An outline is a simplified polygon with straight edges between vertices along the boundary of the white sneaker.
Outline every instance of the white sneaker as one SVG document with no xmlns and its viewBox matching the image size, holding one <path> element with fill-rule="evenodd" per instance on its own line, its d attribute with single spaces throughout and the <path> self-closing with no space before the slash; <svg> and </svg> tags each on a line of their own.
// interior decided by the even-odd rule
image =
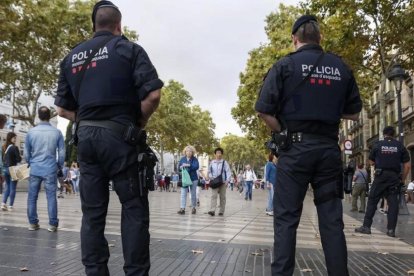
<svg viewBox="0 0 414 276">
<path fill-rule="evenodd" d="M 273 211 L 269 211 L 271 212 L 266 212 L 266 215 L 273 216 Z"/>
<path fill-rule="evenodd" d="M 8 211 L 13 211 L 13 206 L 8 206 Z"/>
<path fill-rule="evenodd" d="M 8 211 L 7 207 L 4 203 L 1 205 L 1 209 L 4 211 Z"/>
<path fill-rule="evenodd" d="M 50 224 L 47 230 L 50 232 L 56 232 L 57 230 L 57 226 L 51 225 Z"/>
</svg>

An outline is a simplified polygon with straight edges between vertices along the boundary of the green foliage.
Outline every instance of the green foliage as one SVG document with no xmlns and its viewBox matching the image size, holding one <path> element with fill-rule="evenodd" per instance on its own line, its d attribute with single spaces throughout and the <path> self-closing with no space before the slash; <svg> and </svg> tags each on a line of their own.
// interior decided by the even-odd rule
<svg viewBox="0 0 414 276">
<path fill-rule="evenodd" d="M 11 101 L 14 93 L 15 100 L 14 105 L 16 118 L 34 125 L 40 95 L 52 95 L 56 89 L 59 69 L 59 63 L 72 47 L 91 36 L 92 28 L 90 17 L 94 0 L 81 1 L 59 0 L 19 0 L 15 1 L 4 0 L 0 2 L 0 30 L 2 34 L 0 41 L 0 88 L 0 99 Z M 126 34 L 133 40 L 137 39 L 136 33 L 125 28 Z"/>
<path fill-rule="evenodd" d="M 306 0 L 297 7 L 280 5 L 278 10 L 267 17 L 265 30 L 269 41 L 250 52 L 245 71 L 240 74 L 240 85 L 238 91 L 239 99 L 236 106 L 232 109 L 232 115 L 249 137 L 254 139 L 256 145 L 263 149 L 263 144 L 267 139 L 269 132 L 254 111 L 254 104 L 266 73 L 277 60 L 293 50 L 290 36 L 291 28 L 296 18 L 305 13 L 315 14 L 318 18 L 323 36 L 322 45 L 325 50 L 333 52 L 341 56 L 354 72 L 363 98 L 367 99 L 370 94 L 374 92 L 382 77 L 386 73 L 392 57 L 398 51 L 406 69 L 410 71 L 414 70 L 414 53 L 412 32 L 414 27 L 414 9 L 411 0 L 379 0 L 375 1 L 333 0 Z"/>
<path fill-rule="evenodd" d="M 180 152 L 187 145 L 191 145 L 195 146 L 198 152 L 207 152 L 211 151 L 213 145 L 215 144 L 214 131 L 215 126 L 210 115 L 209 111 L 204 111 L 198 106 L 191 106 L 192 97 L 182 84 L 171 79 L 164 87 L 162 91 L 162 95 L 160 104 L 156 112 L 152 115 L 146 128 L 148 130 L 149 144 L 154 147 L 159 151 Z"/>
<path fill-rule="evenodd" d="M 302 4 L 302 7 L 317 15 L 322 20 L 324 37 L 323 45 L 326 49 L 340 54 L 353 69 L 356 75 L 358 84 L 365 99 L 375 90 L 375 86 L 379 84 L 382 75 L 386 73 L 393 54 L 398 51 L 403 60 L 405 67 L 412 71 L 414 67 L 414 50 L 412 46 L 413 39 L 412 35 L 413 25 L 413 11 L 412 0 L 391 1 L 387 0 L 366 1 L 340 0 L 308 0 Z"/>
<path fill-rule="evenodd" d="M 257 117 L 254 109 L 254 105 L 266 74 L 275 62 L 290 52 L 294 50 L 292 44 L 290 37 L 291 27 L 294 21 L 301 12 L 298 8 L 281 4 L 278 11 L 270 14 L 266 19 L 267 24 L 265 28 L 269 41 L 268 43 L 252 50 L 249 54 L 246 68 L 244 72 L 240 73 L 240 84 L 237 92 L 239 99 L 236 106 L 232 110 L 232 115 L 244 132 L 247 132 L 249 138 L 253 140 L 257 147 L 263 154 L 265 151 L 264 144 L 269 138 L 270 131 L 266 127 L 264 123 Z"/>
<path fill-rule="evenodd" d="M 256 143 L 252 140 L 246 137 L 241 137 L 234 135 L 227 135 L 222 138 L 220 142 L 220 146 L 224 149 L 225 159 L 231 164 L 233 169 L 237 172 L 243 169 L 245 165 L 249 164 L 256 169 L 262 167 L 266 160 L 265 154 L 261 152 L 258 152 Z"/>
</svg>

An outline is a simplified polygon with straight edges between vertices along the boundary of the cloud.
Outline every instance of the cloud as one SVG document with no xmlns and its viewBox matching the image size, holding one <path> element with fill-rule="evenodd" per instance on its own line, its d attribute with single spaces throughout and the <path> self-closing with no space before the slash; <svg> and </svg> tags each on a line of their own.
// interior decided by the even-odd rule
<svg viewBox="0 0 414 276">
<path fill-rule="evenodd" d="M 162 79 L 166 81 L 172 79 L 183 83 L 194 99 L 194 103 L 211 112 L 214 121 L 216 125 L 216 135 L 221 138 L 228 132 L 241 135 L 241 130 L 232 118 L 230 113 L 237 100 L 237 90 L 239 83 L 239 73 L 244 70 L 248 56 L 249 51 L 267 40 L 264 30 L 266 16 L 277 9 L 280 1 L 268 0 L 178 0 L 174 1 L 166 0 L 120 0 L 115 2 L 119 7 L 123 15 L 123 24 L 139 33 L 139 43 L 145 48 Z M 296 4 L 298 1 L 284 1 L 285 4 Z M 258 91 L 252 91 L 253 96 Z"/>
</svg>

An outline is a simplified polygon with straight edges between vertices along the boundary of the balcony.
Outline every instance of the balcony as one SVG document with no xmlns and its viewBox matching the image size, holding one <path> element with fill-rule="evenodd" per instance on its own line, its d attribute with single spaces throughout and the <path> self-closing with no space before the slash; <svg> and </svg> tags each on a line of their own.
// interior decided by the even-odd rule
<svg viewBox="0 0 414 276">
<path fill-rule="evenodd" d="M 386 104 L 390 104 L 395 101 L 394 92 L 392 91 L 388 91 L 386 94 L 385 92 L 384 99 L 386 103 Z"/>
<path fill-rule="evenodd" d="M 373 112 L 371 108 L 367 108 L 367 115 L 369 119 L 370 119 L 374 118 L 375 114 Z"/>
<path fill-rule="evenodd" d="M 414 106 L 409 106 L 402 109 L 402 116 L 404 120 L 406 117 L 410 117 L 409 116 L 414 114 Z"/>
<path fill-rule="evenodd" d="M 373 114 L 379 114 L 380 112 L 380 108 L 379 103 L 375 103 L 372 107 L 372 110 Z"/>
</svg>

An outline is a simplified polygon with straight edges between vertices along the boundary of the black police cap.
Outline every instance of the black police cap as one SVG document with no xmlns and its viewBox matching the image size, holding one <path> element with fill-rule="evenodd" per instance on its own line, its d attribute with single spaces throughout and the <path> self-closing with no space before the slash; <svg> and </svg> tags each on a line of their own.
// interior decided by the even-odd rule
<svg viewBox="0 0 414 276">
<path fill-rule="evenodd" d="M 292 28 L 292 34 L 295 34 L 301 25 L 305 24 L 306 23 L 312 21 L 316 21 L 317 23 L 317 18 L 315 16 L 311 15 L 303 15 L 297 19 L 294 24 Z"/>
<path fill-rule="evenodd" d="M 94 5 L 94 6 L 93 10 L 92 15 L 93 31 L 95 31 L 95 22 L 96 14 L 99 8 L 108 7 L 114 8 L 120 12 L 119 8 L 110 1 L 102 0 L 98 2 Z"/>
</svg>

